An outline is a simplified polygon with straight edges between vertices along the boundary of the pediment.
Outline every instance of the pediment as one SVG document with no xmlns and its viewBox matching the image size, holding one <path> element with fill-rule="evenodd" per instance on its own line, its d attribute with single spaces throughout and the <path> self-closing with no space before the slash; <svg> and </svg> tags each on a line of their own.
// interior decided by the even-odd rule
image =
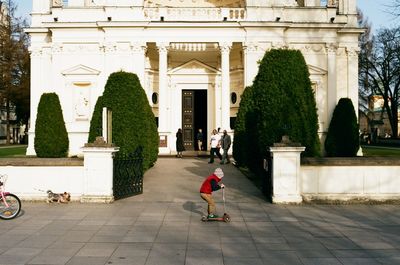
<svg viewBox="0 0 400 265">
<path fill-rule="evenodd" d="M 199 61 L 194 59 L 179 66 L 169 71 L 169 74 L 176 74 L 180 75 L 191 74 L 191 75 L 196 74 L 202 74 L 206 75 L 213 74 L 218 74 L 219 72 L 218 70 L 210 66 Z"/>
<path fill-rule="evenodd" d="M 321 68 L 311 65 L 307 65 L 309 70 L 310 75 L 326 75 L 327 73 L 327 71 Z"/>
<path fill-rule="evenodd" d="M 100 73 L 101 72 L 97 70 L 84 65 L 79 64 L 71 68 L 67 69 L 63 71 L 62 72 L 63 75 L 99 75 Z"/>
</svg>

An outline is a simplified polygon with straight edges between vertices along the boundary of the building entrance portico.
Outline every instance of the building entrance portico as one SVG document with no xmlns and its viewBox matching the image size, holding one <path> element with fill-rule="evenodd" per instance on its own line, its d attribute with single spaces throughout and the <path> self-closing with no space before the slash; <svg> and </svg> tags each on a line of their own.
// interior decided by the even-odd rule
<svg viewBox="0 0 400 265">
<path fill-rule="evenodd" d="M 160 147 L 160 154 L 167 154 L 175 152 L 176 131 L 182 127 L 186 150 L 197 150 L 196 135 L 199 129 L 203 130 L 205 148 L 211 129 L 220 128 L 231 131 L 230 121 L 231 115 L 230 96 L 231 88 L 236 86 L 231 84 L 231 75 L 233 80 L 240 79 L 239 84 L 243 84 L 243 67 L 241 57 L 238 51 L 231 52 L 232 44 L 222 46 L 218 43 L 186 43 L 173 42 L 169 43 L 155 44 L 156 48 L 148 53 L 150 61 L 158 59 L 158 64 L 149 64 L 158 66 L 158 79 L 156 71 L 147 71 L 148 75 L 152 77 L 153 83 L 148 86 L 148 92 L 159 94 L 159 103 L 152 107 L 159 122 L 159 133 L 169 144 Z M 230 68 L 232 57 L 237 60 L 236 64 L 241 65 L 233 73 Z M 158 52 L 158 57 L 153 53 Z M 231 56 L 237 53 L 238 56 Z M 149 45 L 151 51 L 152 44 Z"/>
</svg>

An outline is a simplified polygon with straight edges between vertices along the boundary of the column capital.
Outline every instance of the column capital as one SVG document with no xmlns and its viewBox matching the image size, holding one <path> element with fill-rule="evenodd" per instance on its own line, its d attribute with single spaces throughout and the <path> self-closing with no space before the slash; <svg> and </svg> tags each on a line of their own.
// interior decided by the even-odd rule
<svg viewBox="0 0 400 265">
<path fill-rule="evenodd" d="M 328 54 L 335 54 L 338 48 L 338 44 L 336 43 L 326 43 L 326 50 Z"/>
<path fill-rule="evenodd" d="M 243 42 L 243 50 L 246 52 L 257 52 L 258 50 L 258 42 Z"/>
<path fill-rule="evenodd" d="M 52 51 L 53 55 L 55 53 L 59 53 L 63 52 L 63 47 L 62 43 L 53 43 L 52 46 Z"/>
<path fill-rule="evenodd" d="M 29 47 L 29 50 L 31 57 L 40 57 L 42 54 L 42 47 Z"/>
<path fill-rule="evenodd" d="M 232 47 L 232 42 L 219 42 L 219 48 L 221 52 L 222 53 L 226 53 L 230 52 L 230 51 Z"/>
<path fill-rule="evenodd" d="M 147 48 L 147 47 L 146 43 L 142 42 L 134 42 L 132 43 L 131 44 L 131 50 L 134 52 L 146 52 Z"/>
<path fill-rule="evenodd" d="M 360 52 L 360 48 L 358 47 L 346 47 L 347 55 L 350 57 L 354 57 L 358 56 L 359 52 Z"/>
<path fill-rule="evenodd" d="M 160 53 L 162 52 L 166 52 L 164 53 L 168 52 L 169 48 L 170 50 L 170 43 L 168 42 L 157 42 L 156 44 L 157 48 Z"/>
<path fill-rule="evenodd" d="M 106 43 L 105 43 L 103 47 L 104 47 L 105 52 L 110 52 L 108 53 L 115 52 L 117 48 L 116 46 L 116 43 L 114 42 L 108 42 Z"/>
</svg>

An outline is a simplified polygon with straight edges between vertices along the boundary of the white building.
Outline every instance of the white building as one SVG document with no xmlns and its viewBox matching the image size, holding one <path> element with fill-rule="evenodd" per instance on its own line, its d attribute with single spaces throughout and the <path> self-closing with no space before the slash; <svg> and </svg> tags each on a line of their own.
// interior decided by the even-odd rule
<svg viewBox="0 0 400 265">
<path fill-rule="evenodd" d="M 320 134 L 322 139 L 327 130 L 332 112 L 341 97 L 350 97 L 358 110 L 358 37 L 361 31 L 357 26 L 356 9 L 356 0 L 321 1 L 316 0 L 116 0 L 33 0 L 32 27 L 28 31 L 31 36 L 32 77 L 31 84 L 31 126 L 29 130 L 29 140 L 28 155 L 34 154 L 34 130 L 38 102 L 42 93 L 55 91 L 60 97 L 70 142 L 70 155 L 79 154 L 81 148 L 87 140 L 91 115 L 98 96 L 102 94 L 106 80 L 112 72 L 122 70 L 137 73 L 158 121 L 160 138 L 160 153 L 173 153 L 175 149 L 175 134 L 178 128 L 183 128 L 187 149 L 193 146 L 195 131 L 201 127 L 207 136 L 211 130 L 218 127 L 232 131 L 231 124 L 237 113 L 241 95 L 245 87 L 250 85 L 258 71 L 258 62 L 270 48 L 286 48 L 302 50 L 308 65 L 318 107 Z"/>
</svg>

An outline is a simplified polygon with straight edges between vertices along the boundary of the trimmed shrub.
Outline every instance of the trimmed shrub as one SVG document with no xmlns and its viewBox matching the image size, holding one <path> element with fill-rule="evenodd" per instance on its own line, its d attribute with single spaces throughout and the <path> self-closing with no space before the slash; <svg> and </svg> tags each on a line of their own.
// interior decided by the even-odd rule
<svg viewBox="0 0 400 265">
<path fill-rule="evenodd" d="M 101 136 L 102 134 L 102 112 L 104 105 L 102 96 L 99 96 L 97 100 L 92 117 L 90 123 L 90 130 L 89 132 L 88 143 L 93 142 L 95 141 L 97 136 Z"/>
<path fill-rule="evenodd" d="M 296 50 L 278 49 L 280 50 L 272 50 L 266 53 L 260 65 L 259 71 L 253 83 L 255 107 L 257 115 L 257 123 L 256 136 L 258 140 L 259 153 L 264 156 L 267 152 L 266 148 L 281 140 L 282 135 L 288 135 L 292 141 L 300 143 L 306 147 L 305 156 L 315 156 L 319 155 L 320 145 L 318 135 L 318 119 L 315 98 L 312 89 L 307 66 L 303 56 L 300 51 Z"/>
<path fill-rule="evenodd" d="M 54 158 L 57 157 L 66 157 L 68 153 L 69 143 L 68 135 L 66 129 L 62 111 L 58 95 L 54 93 L 43 93 L 38 106 L 35 128 L 34 148 L 38 157 Z"/>
<path fill-rule="evenodd" d="M 269 155 L 266 148 L 280 141 L 283 135 L 288 135 L 292 141 L 301 143 L 306 149 L 304 156 L 318 156 L 320 148 L 318 133 L 318 119 L 314 94 L 311 87 L 307 65 L 300 51 L 283 49 L 269 51 L 265 54 L 260 64 L 258 73 L 251 88 L 246 88 L 240 105 L 235 129 L 234 156 L 239 162 L 244 164 L 257 173 L 262 171 L 262 160 Z"/>
<path fill-rule="evenodd" d="M 106 84 L 103 95 L 96 104 L 95 111 L 92 118 L 91 125 L 91 129 L 89 135 L 89 140 L 93 141 L 99 131 L 99 125 L 101 129 L 101 119 L 102 107 L 109 107 L 112 111 L 112 138 L 114 145 L 121 147 L 117 155 L 127 155 L 136 150 L 137 147 L 142 146 L 144 159 L 143 165 L 145 170 L 150 167 L 157 161 L 158 152 L 159 138 L 155 119 L 145 93 L 136 74 L 119 71 L 110 75 Z"/>
<path fill-rule="evenodd" d="M 339 157 L 352 157 L 356 156 L 359 148 L 359 128 L 356 115 L 352 101 L 348 98 L 341 98 L 336 106 L 332 116 L 327 135 L 325 142 L 326 155 L 332 157 L 334 156 Z"/>
<path fill-rule="evenodd" d="M 248 165 L 248 158 L 252 155 L 250 142 L 251 142 L 246 132 L 252 131 L 249 127 L 251 124 L 250 122 L 254 106 L 252 87 L 246 87 L 242 95 L 241 96 L 241 100 L 239 105 L 239 109 L 236 120 L 235 125 L 233 147 L 233 155 L 238 165 Z"/>
</svg>

